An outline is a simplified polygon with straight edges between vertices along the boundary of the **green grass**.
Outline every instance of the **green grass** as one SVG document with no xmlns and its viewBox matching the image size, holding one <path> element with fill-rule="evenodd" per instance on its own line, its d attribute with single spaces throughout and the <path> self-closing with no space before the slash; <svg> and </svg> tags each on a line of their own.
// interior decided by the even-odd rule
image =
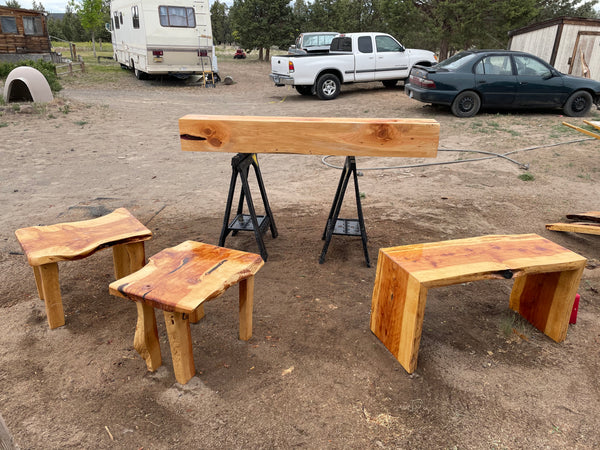
<svg viewBox="0 0 600 450">
<path fill-rule="evenodd" d="M 526 173 L 519 175 L 518 178 L 523 181 L 533 181 L 535 178 L 533 174 L 527 173 Z"/>
</svg>

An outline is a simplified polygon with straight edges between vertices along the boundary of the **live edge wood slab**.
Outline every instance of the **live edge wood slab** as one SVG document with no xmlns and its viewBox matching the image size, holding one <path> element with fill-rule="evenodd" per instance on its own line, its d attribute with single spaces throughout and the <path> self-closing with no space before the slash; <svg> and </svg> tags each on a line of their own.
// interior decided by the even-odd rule
<svg viewBox="0 0 600 450">
<path fill-rule="evenodd" d="M 247 153 L 282 153 L 347 156 L 417 157 L 436 157 L 438 148 L 440 124 L 432 119 L 403 119 L 287 117 L 195 115 L 187 115 L 179 119 L 179 126 L 182 151 Z"/>
<path fill-rule="evenodd" d="M 141 268 L 145 263 L 144 241 L 152 238 L 152 233 L 125 208 L 119 208 L 109 214 L 95 219 L 44 226 L 35 226 L 16 230 L 15 234 L 33 270 L 39 297 L 45 302 L 48 324 L 51 329 L 63 326 L 65 322 L 59 280 L 58 262 L 82 259 L 104 248 L 112 247 L 113 251 L 114 272 L 117 279 L 125 276 Z"/>
<path fill-rule="evenodd" d="M 180 385 L 187 383 L 195 373 L 190 326 L 190 322 L 196 322 L 204 316 L 203 303 L 219 296 L 228 288 L 239 283 L 239 336 L 241 340 L 249 340 L 252 335 L 252 319 L 254 275 L 264 264 L 262 258 L 258 255 L 192 241 L 187 241 L 174 247 L 166 249 L 149 258 L 149 262 L 143 269 L 110 284 L 109 290 L 112 295 L 127 298 L 136 302 L 138 307 L 138 318 L 133 346 L 145 360 L 149 370 L 154 371 L 162 364 L 154 308 L 163 310 L 170 345 L 175 376 Z"/>
<path fill-rule="evenodd" d="M 582 273 L 586 262 L 585 258 L 535 234 L 520 235 L 494 235 L 471 238 L 380 249 L 372 300 L 370 328 L 409 373 L 416 369 L 428 288 L 451 285 L 484 279 L 515 279 L 508 306 L 520 314 L 536 327 L 557 342 L 563 341 L 566 336 L 571 312 Z"/>
</svg>

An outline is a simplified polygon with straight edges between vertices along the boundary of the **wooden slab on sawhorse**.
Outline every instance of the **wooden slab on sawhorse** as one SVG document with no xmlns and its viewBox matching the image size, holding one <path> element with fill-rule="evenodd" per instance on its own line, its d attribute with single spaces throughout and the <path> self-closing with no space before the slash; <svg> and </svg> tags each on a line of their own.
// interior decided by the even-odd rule
<svg viewBox="0 0 600 450">
<path fill-rule="evenodd" d="M 585 234 L 600 235 L 600 211 L 592 211 L 578 214 L 569 214 L 565 217 L 578 222 L 561 223 L 563 222 L 548 224 L 546 225 L 546 229 L 553 231 L 572 232 Z"/>
<path fill-rule="evenodd" d="M 64 325 L 65 321 L 59 281 L 58 262 L 82 259 L 104 248 L 112 246 L 115 278 L 121 278 L 143 267 L 145 259 L 144 241 L 152 238 L 152 233 L 125 208 L 120 208 L 107 215 L 90 220 L 24 228 L 16 230 L 15 234 L 33 270 L 39 297 L 44 301 L 49 325 L 51 329 Z"/>
<path fill-rule="evenodd" d="M 330 118 L 188 115 L 179 120 L 182 151 L 264 153 L 335 155 L 347 157 L 323 236 L 325 243 L 319 261 L 324 261 L 332 234 L 361 236 L 367 267 L 370 263 L 366 245 L 366 234 L 358 190 L 355 156 L 406 157 L 436 157 L 439 141 L 439 123 L 431 119 Z M 358 219 L 339 219 L 338 215 L 348 182 L 353 175 L 357 197 Z M 231 230 L 224 224 L 220 245 L 224 245 L 223 233 L 227 234 Z M 243 215 L 244 224 L 258 221 L 250 214 L 250 221 Z M 273 225 L 273 216 L 268 213 L 269 219 Z M 266 193 L 261 193 L 266 200 Z"/>
<path fill-rule="evenodd" d="M 216 298 L 232 286 L 239 283 L 239 339 L 248 340 L 252 335 L 252 317 L 254 282 L 254 275 L 265 264 L 259 255 L 239 251 L 191 241 L 187 241 L 172 248 L 168 248 L 149 258 L 149 262 L 143 269 L 110 284 L 109 291 L 113 295 L 130 299 L 138 304 L 138 318 L 134 341 L 134 347 L 146 362 L 148 370 L 153 371 L 162 365 L 154 308 L 163 310 L 176 380 L 181 384 L 187 383 L 195 375 L 190 324 L 199 321 L 204 315 L 203 303 Z"/>
<path fill-rule="evenodd" d="M 240 153 L 232 158 L 232 173 L 222 229 L 219 240 L 219 246 L 224 246 L 226 238 L 231 231 L 234 236 L 240 231 L 253 231 L 261 256 L 266 262 L 268 255 L 262 236 L 270 227 L 272 237 L 276 238 L 278 234 L 273 216 L 268 200 L 256 154 L 246 154 Z M 250 165 L 253 167 L 265 211 L 265 215 L 257 215 L 251 193 L 248 178 Z M 236 185 L 236 181 L 239 176 L 241 183 L 240 195 L 235 218 L 230 222 L 231 211 Z M 247 205 L 249 214 L 243 214 L 244 200 Z"/>
<path fill-rule="evenodd" d="M 406 370 L 410 374 L 416 369 L 428 288 L 446 286 L 485 279 L 515 279 L 509 301 L 509 307 L 521 315 L 537 328 L 557 342 L 565 340 L 571 313 L 586 259 L 579 255 L 535 234 L 520 235 L 494 235 L 380 249 L 372 300 L 370 328 Z"/>
</svg>

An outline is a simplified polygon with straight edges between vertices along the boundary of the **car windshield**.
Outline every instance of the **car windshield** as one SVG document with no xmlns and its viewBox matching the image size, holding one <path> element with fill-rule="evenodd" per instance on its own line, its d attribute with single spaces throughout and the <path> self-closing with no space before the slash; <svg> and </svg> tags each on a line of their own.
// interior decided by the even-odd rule
<svg viewBox="0 0 600 450">
<path fill-rule="evenodd" d="M 476 58 L 477 56 L 476 54 L 468 52 L 461 52 L 437 64 L 437 67 L 451 70 L 456 69 L 469 62 Z"/>
</svg>

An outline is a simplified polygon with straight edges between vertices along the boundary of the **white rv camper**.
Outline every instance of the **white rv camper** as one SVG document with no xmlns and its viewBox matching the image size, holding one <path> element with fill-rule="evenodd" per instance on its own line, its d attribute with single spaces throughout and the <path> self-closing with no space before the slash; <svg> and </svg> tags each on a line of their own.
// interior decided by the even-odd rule
<svg viewBox="0 0 600 450">
<path fill-rule="evenodd" d="M 123 66 L 133 70 L 138 79 L 143 79 L 147 75 L 168 74 L 184 78 L 197 73 L 212 78 L 218 77 L 218 71 L 212 36 L 209 0 L 111 0 L 111 34 L 115 60 Z"/>
</svg>

